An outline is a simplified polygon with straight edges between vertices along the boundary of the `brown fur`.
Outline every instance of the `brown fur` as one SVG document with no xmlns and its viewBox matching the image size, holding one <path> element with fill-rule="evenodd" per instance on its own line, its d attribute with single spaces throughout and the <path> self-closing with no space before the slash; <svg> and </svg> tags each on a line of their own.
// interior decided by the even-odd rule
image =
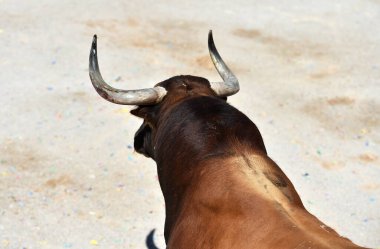
<svg viewBox="0 0 380 249">
<path fill-rule="evenodd" d="M 268 156 L 260 132 L 251 120 L 238 110 L 226 103 L 224 99 L 216 96 L 206 79 L 192 76 L 177 76 L 158 84 L 169 92 L 160 104 L 152 106 L 141 106 L 131 112 L 145 121 L 135 135 L 135 150 L 156 160 L 160 184 L 165 200 L 166 207 L 165 240 L 169 249 L 199 249 L 214 248 L 223 249 L 240 248 L 285 248 L 359 248 L 347 239 L 343 238 L 312 215 L 305 209 L 299 196 L 290 181 L 277 165 Z"/>
</svg>

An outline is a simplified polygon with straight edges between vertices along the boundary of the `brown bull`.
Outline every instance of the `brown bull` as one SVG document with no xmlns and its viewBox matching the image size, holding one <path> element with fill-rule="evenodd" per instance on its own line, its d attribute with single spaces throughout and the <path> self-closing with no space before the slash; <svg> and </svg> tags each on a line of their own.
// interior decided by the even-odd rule
<svg viewBox="0 0 380 249">
<path fill-rule="evenodd" d="M 104 82 L 99 71 L 97 56 L 96 35 L 94 38 L 90 55 L 90 77 L 95 88 L 102 97 L 114 103 L 139 106 L 130 112 L 145 120 L 135 136 L 134 146 L 136 151 L 156 161 L 160 185 L 165 199 L 166 209 L 165 236 L 168 249 L 188 249 L 213 248 L 217 249 L 272 248 L 360 248 L 347 239 L 342 237 L 307 211 L 292 184 L 276 163 L 268 156 L 259 130 L 249 118 L 226 102 L 226 97 L 239 91 L 239 85 L 237 79 L 224 63 L 216 50 L 211 31 L 209 37 L 209 48 L 211 57 L 217 70 L 223 79 L 222 83 L 210 83 L 207 79 L 193 76 L 177 76 L 157 84 L 154 88 L 135 90 L 122 90 L 113 88 Z"/>
</svg>

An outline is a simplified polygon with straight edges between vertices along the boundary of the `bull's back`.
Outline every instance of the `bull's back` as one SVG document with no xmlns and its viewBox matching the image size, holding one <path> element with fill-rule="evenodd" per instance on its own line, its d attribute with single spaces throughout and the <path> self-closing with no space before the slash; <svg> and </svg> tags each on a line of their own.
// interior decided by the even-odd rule
<svg viewBox="0 0 380 249">
<path fill-rule="evenodd" d="M 167 247 L 184 249 L 191 248 L 210 248 L 226 249 L 237 248 L 241 249 L 250 248 L 258 248 L 263 249 L 268 248 L 322 248 L 358 248 L 348 240 L 339 236 L 335 231 L 325 225 L 305 210 L 298 196 L 290 182 L 282 172 L 276 170 L 277 165 L 265 155 L 248 154 L 220 159 L 215 158 L 203 163 L 203 170 L 199 171 L 191 191 L 187 193 L 183 203 L 181 212 L 173 229 Z"/>
</svg>

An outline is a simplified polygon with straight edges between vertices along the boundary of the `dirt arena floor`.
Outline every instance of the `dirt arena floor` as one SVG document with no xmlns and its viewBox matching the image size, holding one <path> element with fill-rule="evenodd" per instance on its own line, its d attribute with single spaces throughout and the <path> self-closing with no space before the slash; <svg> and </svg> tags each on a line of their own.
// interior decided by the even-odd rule
<svg viewBox="0 0 380 249">
<path fill-rule="evenodd" d="M 224 59 L 240 80 L 241 90 L 228 101 L 249 116 L 261 130 L 269 153 L 293 182 L 308 210 L 344 236 L 363 246 L 380 248 L 380 4 L 378 0 L 315 1 L 255 1 L 251 0 L 219 1 L 141 1 L 0 0 L 0 248 L 23 249 L 67 248 L 80 249 L 100 248 L 111 249 L 128 248 L 145 249 L 144 241 L 150 229 L 157 228 L 155 242 L 163 249 L 164 202 L 159 186 L 154 162 L 134 152 L 133 135 L 142 122 L 128 113 L 133 107 L 111 104 L 98 96 L 92 86 L 88 74 L 88 56 L 93 33 L 98 35 L 99 62 L 105 79 L 117 88 L 138 88 L 149 87 L 174 75 L 191 74 L 205 77 L 212 81 L 220 80 L 208 56 L 207 37 L 209 29 L 213 30 L 216 45 Z"/>
</svg>

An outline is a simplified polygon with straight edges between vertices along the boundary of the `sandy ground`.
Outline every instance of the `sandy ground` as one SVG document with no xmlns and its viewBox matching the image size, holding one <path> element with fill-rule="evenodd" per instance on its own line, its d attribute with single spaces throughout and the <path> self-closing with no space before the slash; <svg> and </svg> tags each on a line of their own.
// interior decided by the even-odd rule
<svg viewBox="0 0 380 249">
<path fill-rule="evenodd" d="M 93 33 L 98 33 L 100 67 L 104 76 L 114 87 L 125 88 L 149 87 L 169 77 L 180 74 L 195 74 L 216 82 L 219 78 L 208 59 L 207 34 L 209 29 L 213 29 L 216 44 L 223 57 L 239 78 L 242 90 L 228 101 L 248 115 L 261 130 L 270 155 L 282 168 L 293 182 L 308 210 L 346 237 L 363 246 L 380 247 L 380 45 L 380 2 L 376 0 L 316 1 L 219 1 L 204 0 L 200 1 L 104 1 L 0 0 L 0 248 L 108 248 L 144 248 L 145 237 L 152 228 L 157 228 L 156 243 L 163 247 L 164 202 L 158 185 L 154 161 L 134 153 L 133 136 L 141 121 L 129 114 L 130 107 L 114 105 L 101 99 L 92 88 L 88 75 L 88 55 Z"/>
</svg>

